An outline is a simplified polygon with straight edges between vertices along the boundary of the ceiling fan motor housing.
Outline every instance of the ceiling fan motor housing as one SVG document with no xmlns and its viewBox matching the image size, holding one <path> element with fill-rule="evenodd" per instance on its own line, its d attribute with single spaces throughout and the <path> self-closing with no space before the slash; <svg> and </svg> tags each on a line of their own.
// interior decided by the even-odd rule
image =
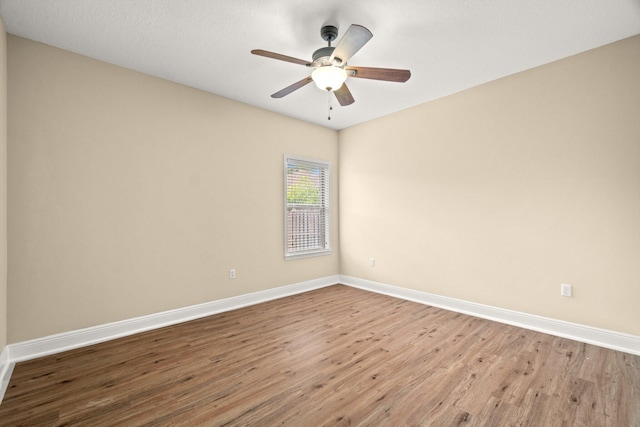
<svg viewBox="0 0 640 427">
<path fill-rule="evenodd" d="M 326 57 L 326 61 L 319 61 L 322 62 L 326 62 L 326 64 L 321 64 L 324 65 L 329 65 L 329 61 L 328 61 L 335 48 L 333 47 L 323 47 L 319 49 L 317 49 L 314 53 L 313 52 L 312 59 L 314 63 L 319 60 Z"/>
</svg>

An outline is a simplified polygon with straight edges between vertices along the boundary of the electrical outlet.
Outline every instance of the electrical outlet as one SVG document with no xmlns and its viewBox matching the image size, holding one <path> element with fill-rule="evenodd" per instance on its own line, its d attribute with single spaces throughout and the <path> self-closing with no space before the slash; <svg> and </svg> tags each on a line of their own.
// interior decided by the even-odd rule
<svg viewBox="0 0 640 427">
<path fill-rule="evenodd" d="M 375 267 L 375 258 L 371 258 L 369 263 L 370 267 Z"/>
<path fill-rule="evenodd" d="M 230 269 L 229 272 L 229 278 L 231 279 L 235 279 L 236 277 L 236 270 L 234 269 Z"/>
<path fill-rule="evenodd" d="M 561 296 L 568 297 L 572 297 L 572 285 L 568 284 L 561 284 Z"/>
</svg>

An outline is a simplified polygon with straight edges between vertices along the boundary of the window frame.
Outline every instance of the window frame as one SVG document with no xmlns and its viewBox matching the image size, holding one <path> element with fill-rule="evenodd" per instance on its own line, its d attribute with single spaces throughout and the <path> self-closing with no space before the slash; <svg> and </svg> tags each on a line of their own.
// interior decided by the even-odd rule
<svg viewBox="0 0 640 427">
<path fill-rule="evenodd" d="M 285 260 L 289 260 L 319 256 L 332 254 L 331 241 L 331 214 L 330 210 L 331 206 L 330 202 L 331 184 L 331 163 L 326 161 L 293 155 L 285 154 L 283 165 L 283 186 L 284 192 L 283 196 L 284 240 L 284 256 Z M 289 246 L 289 218 L 288 213 L 291 206 L 287 200 L 288 188 L 288 168 L 289 164 L 306 165 L 313 167 L 319 167 L 325 169 L 324 191 L 321 191 L 322 199 L 319 206 L 324 210 L 324 244 L 322 248 L 317 248 L 302 250 L 290 251 Z"/>
</svg>

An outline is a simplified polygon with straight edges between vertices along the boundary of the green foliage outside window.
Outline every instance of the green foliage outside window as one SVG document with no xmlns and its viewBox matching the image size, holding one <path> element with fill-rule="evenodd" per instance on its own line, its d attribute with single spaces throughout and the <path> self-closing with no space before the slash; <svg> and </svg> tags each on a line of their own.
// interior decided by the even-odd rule
<svg viewBox="0 0 640 427">
<path fill-rule="evenodd" d="M 297 182 L 287 187 L 287 202 L 293 204 L 320 204 L 320 190 L 307 176 L 302 176 Z"/>
</svg>

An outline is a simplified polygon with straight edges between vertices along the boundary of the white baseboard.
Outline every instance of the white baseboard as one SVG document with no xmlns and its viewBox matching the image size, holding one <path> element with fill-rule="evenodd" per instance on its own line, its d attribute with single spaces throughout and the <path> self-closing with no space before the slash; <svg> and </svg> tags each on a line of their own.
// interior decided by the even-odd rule
<svg viewBox="0 0 640 427">
<path fill-rule="evenodd" d="M 9 351 L 7 347 L 5 347 L 0 354 L 0 403 L 1 403 L 8 386 L 8 385 L 15 363 L 12 363 L 9 359 Z"/>
<path fill-rule="evenodd" d="M 332 285 L 339 283 L 339 276 L 335 275 L 247 294 L 223 299 L 135 318 L 78 330 L 71 331 L 7 345 L 0 354 L 0 404 L 4 397 L 15 363 L 65 351 L 134 334 L 191 320 L 260 303 Z"/>
<path fill-rule="evenodd" d="M 631 335 L 534 315 L 451 298 L 414 290 L 347 276 L 340 275 L 340 283 L 357 288 L 416 302 L 495 321 L 577 341 L 595 345 L 636 355 L 640 355 L 640 336 Z"/>
<path fill-rule="evenodd" d="M 0 374 L 8 369 L 6 365 L 97 343 L 191 320 L 264 302 L 332 285 L 337 284 L 339 279 L 338 275 L 326 277 L 223 299 L 135 318 L 78 330 L 71 331 L 8 345 L 3 351 L 0 360 Z"/>
<path fill-rule="evenodd" d="M 0 354 L 0 404 L 8 385 L 15 363 L 138 333 L 268 301 L 340 283 L 357 288 L 495 321 L 620 351 L 640 356 L 640 337 L 528 314 L 475 303 L 343 275 L 335 275 L 322 278 L 256 292 L 126 320 L 7 345 Z"/>
</svg>

